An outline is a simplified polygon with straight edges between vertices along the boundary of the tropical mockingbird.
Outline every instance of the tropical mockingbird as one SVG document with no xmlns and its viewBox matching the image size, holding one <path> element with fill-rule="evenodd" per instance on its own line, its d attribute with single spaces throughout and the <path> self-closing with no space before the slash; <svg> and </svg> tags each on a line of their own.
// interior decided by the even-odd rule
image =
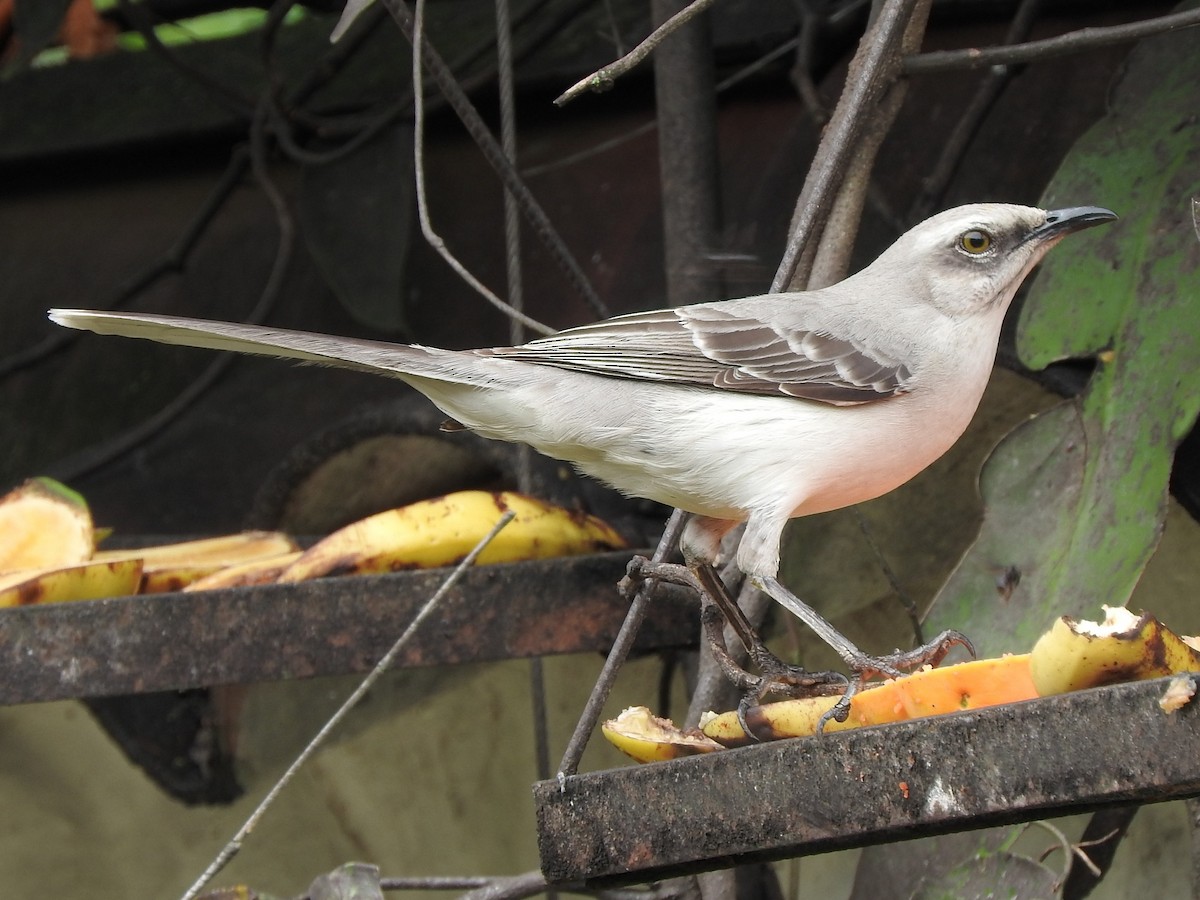
<svg viewBox="0 0 1200 900">
<path fill-rule="evenodd" d="M 863 270 L 837 284 L 814 291 L 770 294 L 625 315 L 567 330 L 520 346 L 460 351 L 350 339 L 270 328 L 135 313 L 53 310 L 49 317 L 64 326 L 165 342 L 297 359 L 397 377 L 417 389 L 454 420 L 486 437 L 525 443 L 633 496 L 652 499 L 693 513 L 680 539 L 687 572 L 642 567 L 673 580 L 685 574 L 735 621 L 739 614 L 712 569 L 723 536 L 739 522 L 747 523 L 735 560 L 751 581 L 811 626 L 843 657 L 853 673 L 851 693 L 866 675 L 891 674 L 937 660 L 962 636 L 949 632 L 913 652 L 868 657 L 777 581 L 781 533 L 788 519 L 861 503 L 895 489 L 935 461 L 960 437 L 976 410 L 993 366 L 1003 317 L 1023 279 L 1053 245 L 1074 231 L 1117 218 L 1109 209 L 1082 207 L 1049 211 L 1007 204 L 975 204 L 947 210 L 915 226 Z M 783 666 L 768 677 L 795 685 L 804 680 L 800 671 Z"/>
</svg>

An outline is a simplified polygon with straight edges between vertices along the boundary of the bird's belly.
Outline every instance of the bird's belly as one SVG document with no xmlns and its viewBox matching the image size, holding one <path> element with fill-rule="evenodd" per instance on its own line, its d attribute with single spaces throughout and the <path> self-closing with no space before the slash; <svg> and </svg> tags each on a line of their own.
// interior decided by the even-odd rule
<svg viewBox="0 0 1200 900">
<path fill-rule="evenodd" d="M 795 399 L 682 388 L 640 392 L 639 403 L 621 403 L 622 415 L 607 414 L 598 407 L 571 421 L 529 429 L 523 439 L 545 454 L 574 462 L 578 469 L 627 493 L 714 518 L 743 519 L 753 510 L 775 509 L 796 516 L 836 509 L 875 498 L 909 480 L 945 452 L 961 434 L 974 408 L 950 415 L 908 395 L 853 407 L 837 407 Z"/>
</svg>

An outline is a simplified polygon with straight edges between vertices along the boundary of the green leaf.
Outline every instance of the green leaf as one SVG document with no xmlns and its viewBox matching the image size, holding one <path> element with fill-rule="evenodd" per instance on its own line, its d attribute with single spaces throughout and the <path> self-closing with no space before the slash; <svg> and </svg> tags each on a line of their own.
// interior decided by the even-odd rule
<svg viewBox="0 0 1200 900">
<path fill-rule="evenodd" d="M 1111 207 L 1123 216 L 1118 223 L 1068 239 L 1050 254 L 1024 308 L 1017 332 L 1018 353 L 1034 370 L 1063 359 L 1091 357 L 1097 366 L 1083 395 L 1016 428 L 994 451 L 980 478 L 986 513 L 979 537 L 936 598 L 930 628 L 958 627 L 975 639 L 981 655 L 1026 650 L 1058 614 L 1096 614 L 1101 603 L 1120 605 L 1126 602 L 1161 535 L 1174 448 L 1191 427 L 1200 408 L 1200 252 L 1192 220 L 1192 197 L 1200 193 L 1200 118 L 1196 116 L 1200 63 L 1193 36 L 1184 31 L 1144 41 L 1133 53 L 1108 115 L 1080 139 L 1046 192 L 1046 208 L 1094 203 Z"/>
</svg>

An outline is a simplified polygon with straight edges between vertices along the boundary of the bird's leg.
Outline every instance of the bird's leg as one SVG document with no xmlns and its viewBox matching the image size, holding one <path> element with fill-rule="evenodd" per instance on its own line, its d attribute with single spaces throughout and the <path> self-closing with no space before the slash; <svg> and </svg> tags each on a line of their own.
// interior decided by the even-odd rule
<svg viewBox="0 0 1200 900">
<path fill-rule="evenodd" d="M 771 689 L 792 696 L 812 696 L 831 693 L 830 687 L 836 684 L 839 691 L 846 685 L 846 677 L 834 672 L 809 672 L 801 667 L 785 663 L 769 650 L 737 602 L 728 592 L 719 575 L 709 563 L 693 561 L 688 567 L 694 575 L 704 597 L 709 598 L 738 636 L 754 666 L 760 673 L 754 686 L 758 693 L 757 700 Z M 713 640 L 713 632 L 709 629 L 708 636 L 715 649 L 717 642 Z M 730 677 L 742 688 L 749 687 Z M 722 634 L 721 649 L 725 649 Z"/>
<path fill-rule="evenodd" d="M 701 618 L 712 654 L 726 676 L 743 693 L 737 708 L 737 717 L 744 734 L 757 741 L 757 737 L 748 720 L 747 712 L 771 691 L 790 697 L 807 697 L 854 692 L 846 676 L 836 672 L 810 672 L 800 667 L 785 663 L 769 650 L 737 602 L 728 592 L 722 579 L 710 564 L 694 562 L 689 567 L 701 588 L 702 607 Z M 759 674 L 751 675 L 732 658 L 725 643 L 723 626 L 727 621 L 734 630 Z M 843 713 L 839 702 L 840 722 L 848 713 L 848 700 Z M 818 726 L 823 729 L 825 720 L 832 714 L 827 714 Z"/>
<path fill-rule="evenodd" d="M 806 697 L 843 693 L 849 689 L 847 677 L 838 672 L 810 672 L 800 667 L 785 663 L 767 648 L 737 602 L 729 593 L 720 577 L 710 564 L 693 560 L 688 566 L 650 561 L 642 557 L 633 557 L 621 586 L 622 593 L 629 594 L 635 582 L 651 577 L 696 589 L 702 600 L 701 621 L 715 659 L 726 676 L 744 694 L 737 710 L 739 720 L 747 736 L 754 736 L 745 718 L 746 711 L 770 691 L 792 697 Z M 758 674 L 752 674 L 738 664 L 725 644 L 723 624 L 728 621 L 745 649 Z"/>
<path fill-rule="evenodd" d="M 958 631 L 946 630 L 926 644 L 908 651 L 898 651 L 878 657 L 867 655 L 814 610 L 798 598 L 775 578 L 761 576 L 754 579 L 757 586 L 799 618 L 841 657 L 854 674 L 850 684 L 855 691 L 866 679 L 879 676 L 894 678 L 925 665 L 937 665 L 955 645 L 961 645 L 974 657 L 974 649 L 970 641 Z"/>
</svg>

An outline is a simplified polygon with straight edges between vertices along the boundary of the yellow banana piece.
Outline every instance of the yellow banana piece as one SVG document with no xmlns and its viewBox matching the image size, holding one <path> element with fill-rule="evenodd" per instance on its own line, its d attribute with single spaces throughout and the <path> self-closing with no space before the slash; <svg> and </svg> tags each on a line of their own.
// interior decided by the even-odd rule
<svg viewBox="0 0 1200 900">
<path fill-rule="evenodd" d="M 1030 666 L 1032 677 L 1039 694 L 1045 696 L 1092 687 L 1200 670 L 1200 653 L 1149 613 L 1135 614 L 1122 607 L 1105 607 L 1106 619 L 1101 623 L 1062 617 L 1039 640 L 1031 653 Z"/>
<path fill-rule="evenodd" d="M 614 529 L 596 517 L 574 512 L 516 492 L 463 491 L 376 514 L 346 526 L 318 542 L 282 573 L 279 582 L 292 582 L 331 575 L 371 573 L 445 566 L 461 560 L 487 533 L 507 510 L 513 510 L 517 515 L 479 555 L 479 564 L 544 558 L 622 548 L 626 543 Z"/>
<path fill-rule="evenodd" d="M 107 562 L 93 562 L 74 566 L 37 570 L 27 570 L 0 576 L 0 607 L 6 607 L 125 596 L 137 593 L 142 573 L 141 561 L 136 559 Z"/>
<path fill-rule="evenodd" d="M 82 496 L 50 478 L 35 478 L 24 483 L 0 499 L 0 573 L 29 569 L 44 569 L 78 564 L 88 559 L 94 550 L 94 531 L 92 518 L 86 502 Z"/>
<path fill-rule="evenodd" d="M 618 749 L 639 762 L 656 762 L 723 749 L 721 744 L 697 732 L 683 732 L 669 720 L 654 716 L 649 709 L 643 706 L 626 708 L 617 718 L 602 723 L 602 732 L 606 739 Z"/>
</svg>

